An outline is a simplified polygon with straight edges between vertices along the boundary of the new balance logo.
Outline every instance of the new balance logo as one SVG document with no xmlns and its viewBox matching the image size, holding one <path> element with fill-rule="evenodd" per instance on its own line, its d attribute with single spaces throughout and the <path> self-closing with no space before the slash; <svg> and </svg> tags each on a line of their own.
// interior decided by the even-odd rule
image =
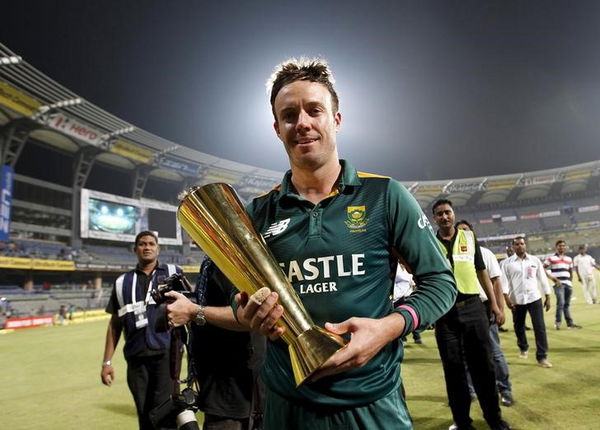
<svg viewBox="0 0 600 430">
<path fill-rule="evenodd" d="M 281 233 L 286 230 L 290 222 L 290 218 L 273 223 L 264 234 L 263 236 L 265 239 L 269 237 L 277 235 Z"/>
</svg>

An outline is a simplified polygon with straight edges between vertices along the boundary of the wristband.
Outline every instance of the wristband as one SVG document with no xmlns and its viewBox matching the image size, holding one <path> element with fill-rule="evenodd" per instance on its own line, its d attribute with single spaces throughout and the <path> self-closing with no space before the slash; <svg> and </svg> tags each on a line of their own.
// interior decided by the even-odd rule
<svg viewBox="0 0 600 430">
<path fill-rule="evenodd" d="M 107 361 L 103 361 L 102 366 L 103 367 L 112 366 L 112 361 L 110 360 L 105 360 Z"/>
</svg>

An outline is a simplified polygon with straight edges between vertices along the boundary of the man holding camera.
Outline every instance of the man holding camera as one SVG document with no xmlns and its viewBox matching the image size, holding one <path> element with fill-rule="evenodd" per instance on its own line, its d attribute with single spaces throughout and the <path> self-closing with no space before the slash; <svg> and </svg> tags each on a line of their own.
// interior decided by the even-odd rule
<svg viewBox="0 0 600 430">
<path fill-rule="evenodd" d="M 157 333 L 155 326 L 157 315 L 157 307 L 150 293 L 170 276 L 181 271 L 180 267 L 169 264 L 159 264 L 158 259 L 159 251 L 158 238 L 154 232 L 144 231 L 135 236 L 134 251 L 139 261 L 135 269 L 123 274 L 116 281 L 106 311 L 112 315 L 108 325 L 101 374 L 101 380 L 104 385 L 111 386 L 116 374 L 111 361 L 122 332 L 125 334 L 125 344 L 123 350 L 127 364 L 127 382 L 134 399 L 137 411 L 140 430 L 154 429 L 149 417 L 152 410 L 168 399 L 173 390 L 174 382 L 171 378 L 169 364 L 170 332 Z"/>
</svg>

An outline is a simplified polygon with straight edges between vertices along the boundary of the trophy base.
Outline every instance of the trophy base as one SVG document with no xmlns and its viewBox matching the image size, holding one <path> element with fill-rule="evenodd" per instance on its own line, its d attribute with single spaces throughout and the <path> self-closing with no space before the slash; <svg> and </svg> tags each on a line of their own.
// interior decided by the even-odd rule
<svg viewBox="0 0 600 430">
<path fill-rule="evenodd" d="M 290 357 L 296 385 L 297 388 L 337 351 L 345 346 L 345 341 L 341 337 L 315 325 L 298 336 L 289 346 Z"/>
</svg>

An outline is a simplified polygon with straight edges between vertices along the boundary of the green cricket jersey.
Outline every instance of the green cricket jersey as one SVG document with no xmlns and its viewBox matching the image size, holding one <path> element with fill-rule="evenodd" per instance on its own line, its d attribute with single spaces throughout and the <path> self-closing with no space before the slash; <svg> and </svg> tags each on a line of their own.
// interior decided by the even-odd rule
<svg viewBox="0 0 600 430">
<path fill-rule="evenodd" d="M 428 326 L 444 314 L 454 303 L 456 291 L 452 274 L 440 250 L 428 221 L 415 200 L 400 183 L 391 178 L 359 173 L 348 163 L 341 159 L 343 171 L 337 190 L 316 205 L 295 193 L 291 181 L 291 171 L 287 172 L 280 186 L 253 200 L 247 209 L 257 231 L 261 233 L 316 324 L 323 326 L 325 322 L 339 323 L 351 317 L 381 318 L 395 311 L 404 315 L 406 322 L 405 333 Z M 349 407 L 368 404 L 390 393 L 400 382 L 399 367 L 404 352 L 398 338 L 386 346 L 363 367 L 295 387 L 287 346 L 283 341 L 269 342 L 262 377 L 269 389 L 290 400 L 302 403 Z M 394 281 L 392 247 L 396 249 L 408 265 L 417 280 L 418 290 L 407 300 L 405 308 L 394 310 L 390 299 Z"/>
</svg>

